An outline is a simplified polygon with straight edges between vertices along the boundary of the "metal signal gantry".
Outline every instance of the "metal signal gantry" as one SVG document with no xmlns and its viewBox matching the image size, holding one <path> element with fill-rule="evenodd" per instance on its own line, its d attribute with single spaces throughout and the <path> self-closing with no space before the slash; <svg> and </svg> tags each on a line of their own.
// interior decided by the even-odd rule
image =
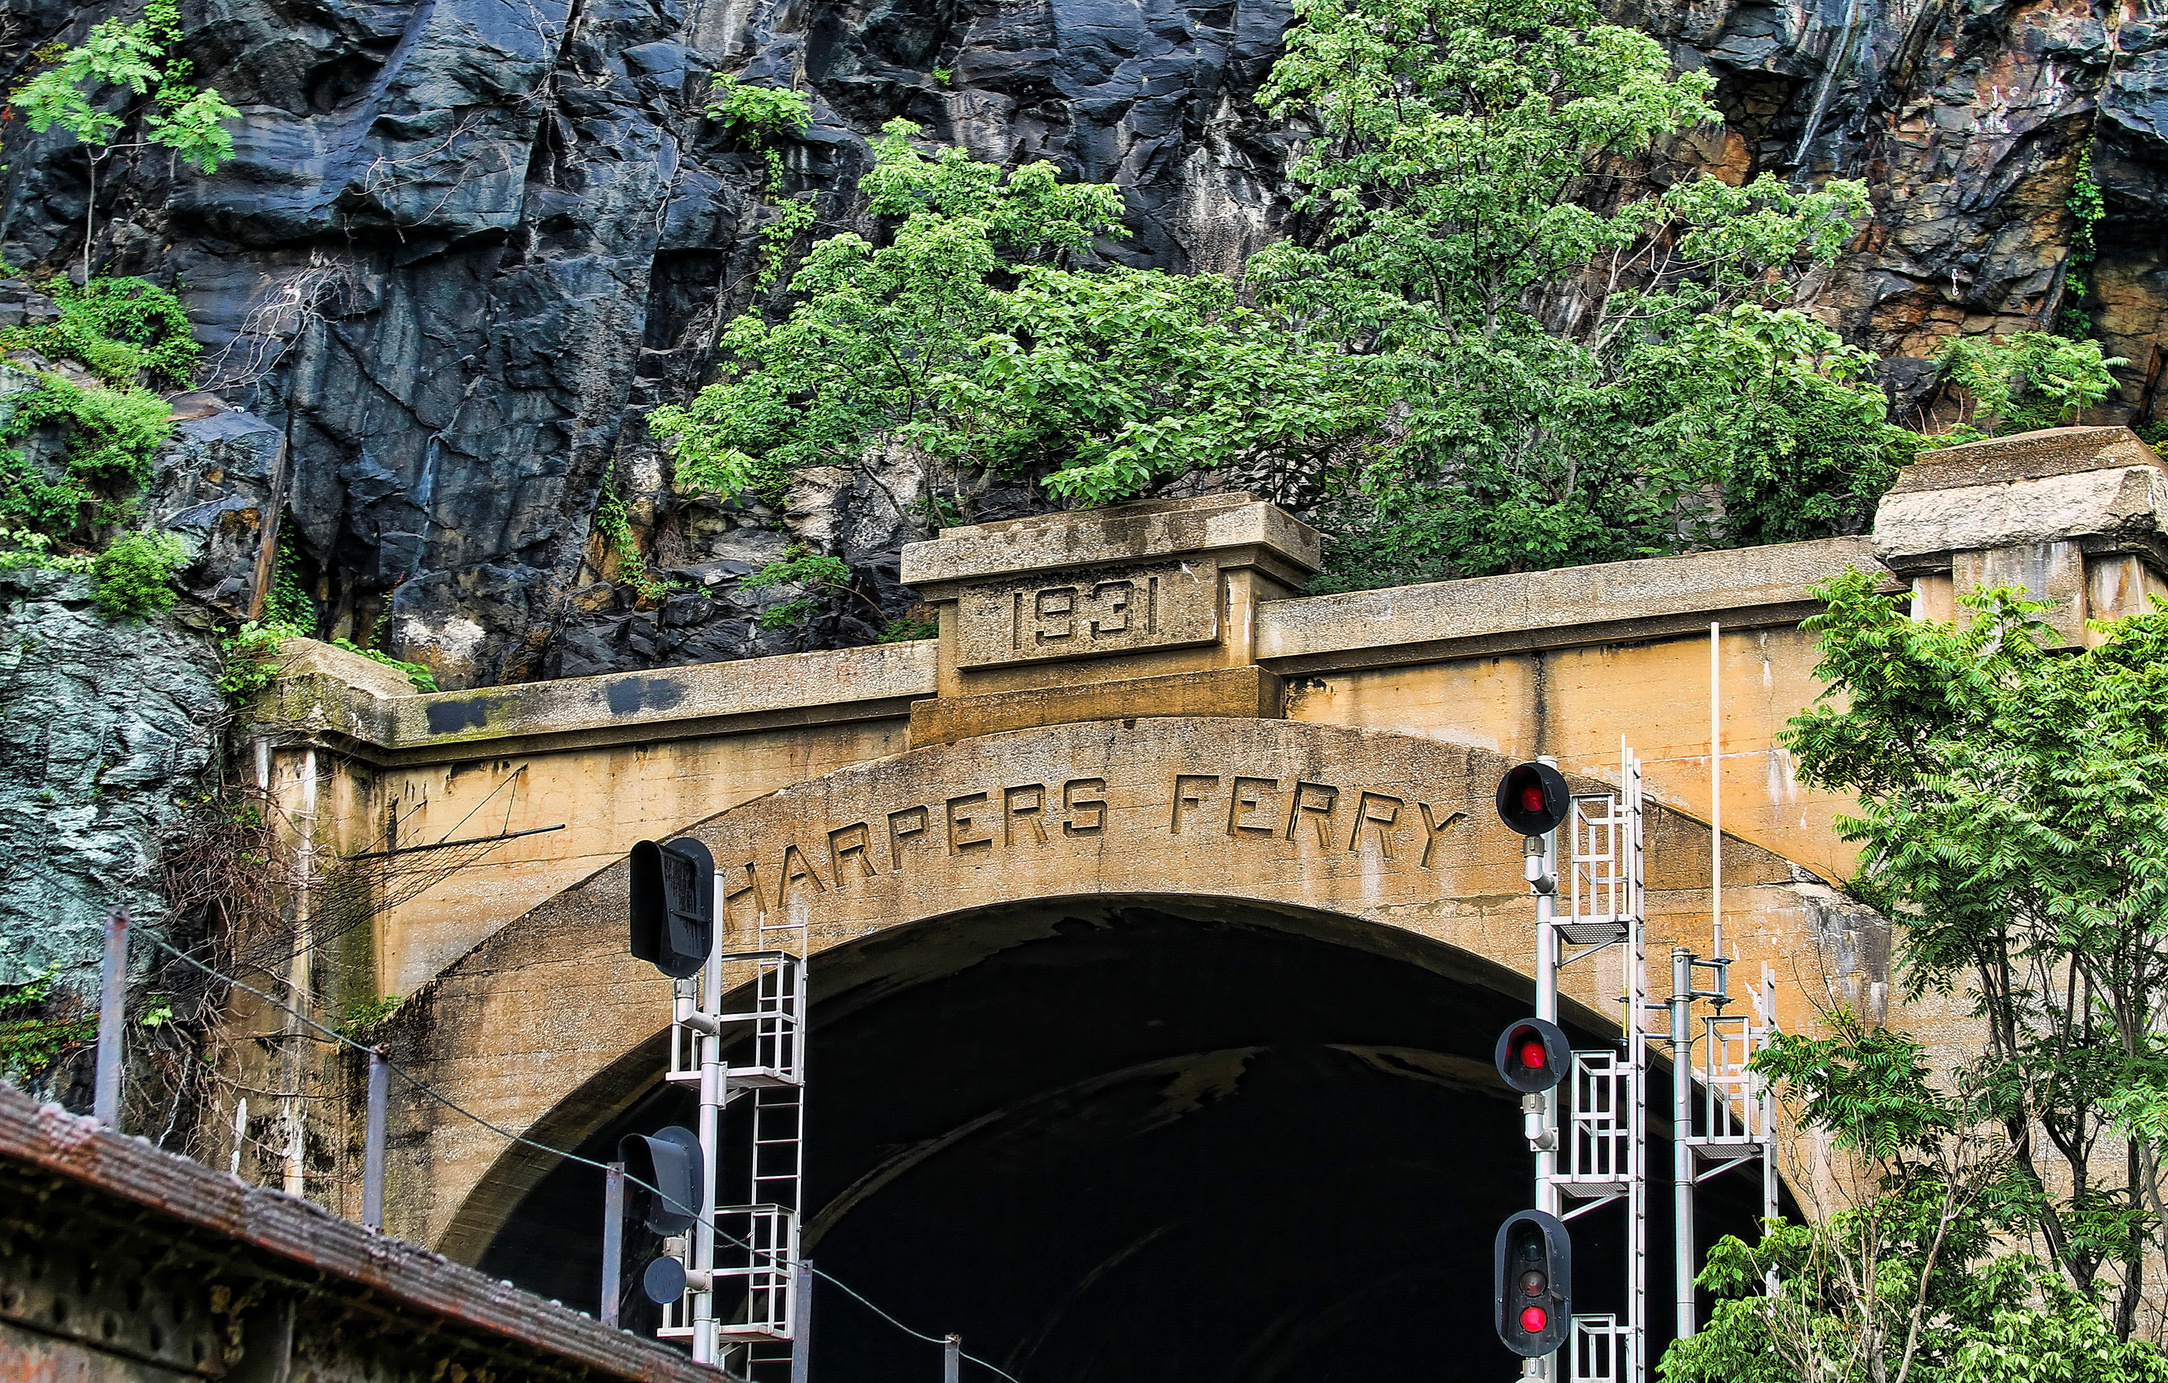
<svg viewBox="0 0 2168 1383">
<path fill-rule="evenodd" d="M 1537 906 L 1536 1015 L 1511 1026 L 1500 1039 L 1496 1062 L 1508 1086 L 1523 1092 L 1525 1134 L 1536 1157 L 1536 1223 L 1564 1224 L 1603 1205 L 1626 1202 L 1626 1299 L 1620 1312 L 1575 1314 L 1539 1334 L 1509 1318 L 1500 1298 L 1500 1337 L 1526 1360 L 1524 1376 L 1559 1383 L 1643 1383 L 1646 1371 L 1646 1074 L 1647 1066 L 1643 795 L 1640 761 L 1622 741 L 1619 792 L 1574 797 L 1556 766 L 1547 760 L 1517 765 L 1501 780 L 1497 799 L 1501 820 L 1524 837 L 1525 872 Z M 1616 1048 L 1573 1051 L 1557 1023 L 1559 972 L 1608 951 L 1620 957 L 1622 1036 Z M 1502 1230 L 1496 1250 L 1500 1283 L 1511 1277 L 1509 1236 Z M 1559 1370 L 1557 1352 L 1564 1348 L 1567 1367 Z M 1561 1304 L 1571 1289 L 1560 1281 Z"/>
<path fill-rule="evenodd" d="M 633 850 L 632 950 L 675 980 L 666 1080 L 699 1091 L 700 1210 L 683 1238 L 666 1240 L 665 1259 L 677 1257 L 684 1271 L 648 1277 L 649 1295 L 663 1307 L 659 1338 L 686 1340 L 698 1362 L 736 1364 L 740 1376 L 753 1377 L 755 1366 L 785 1362 L 801 1344 L 809 1284 L 801 1259 L 807 973 L 802 927 L 759 920 L 753 950 L 724 951 L 725 927 L 714 906 L 726 887 L 698 842 L 675 841 L 659 846 L 644 841 Z M 725 993 L 747 996 L 747 1007 L 725 1012 Z M 742 1053 L 739 1065 L 724 1058 L 730 1046 Z"/>
</svg>

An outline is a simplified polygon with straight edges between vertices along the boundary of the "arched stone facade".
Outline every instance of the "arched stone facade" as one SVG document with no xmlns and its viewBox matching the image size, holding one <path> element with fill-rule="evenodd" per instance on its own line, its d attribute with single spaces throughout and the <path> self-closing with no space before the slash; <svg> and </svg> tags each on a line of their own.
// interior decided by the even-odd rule
<svg viewBox="0 0 2168 1383">
<path fill-rule="evenodd" d="M 729 947 L 785 943 L 812 956 L 816 1006 L 828 982 L 820 957 L 940 918 L 1072 899 L 1195 902 L 1338 920 L 1343 940 L 1434 966 L 1453 956 L 1498 988 L 1528 989 L 1533 909 L 1521 873 L 1520 839 L 1497 822 L 1491 800 L 1505 757 L 1416 737 L 1278 720 L 1142 717 L 1038 727 L 932 746 L 814 778 L 717 814 L 687 832 L 713 849 L 722 875 Z M 626 869 L 619 863 L 559 894 L 476 947 L 404 1008 L 396 1037 L 420 1078 L 498 1125 L 567 1147 L 612 1118 L 659 1080 L 670 985 L 625 952 Z M 477 1257 L 550 1161 L 439 1107 L 414 1103 L 393 1182 L 398 1227 L 464 1261 Z M 1736 839 L 1726 849 L 1728 934 L 1748 968 L 1773 963 L 1793 993 L 1824 985 L 1817 938 L 1829 928 L 1823 890 L 1783 860 Z M 1650 815 L 1651 951 L 1660 964 L 1675 940 L 1698 942 L 1708 928 L 1708 827 L 1660 805 Z M 1587 1029 L 1616 1032 L 1621 961 L 1615 951 L 1568 975 L 1568 1003 Z M 906 985 L 970 962 L 977 952 L 952 938 L 884 974 L 882 983 Z"/>
</svg>

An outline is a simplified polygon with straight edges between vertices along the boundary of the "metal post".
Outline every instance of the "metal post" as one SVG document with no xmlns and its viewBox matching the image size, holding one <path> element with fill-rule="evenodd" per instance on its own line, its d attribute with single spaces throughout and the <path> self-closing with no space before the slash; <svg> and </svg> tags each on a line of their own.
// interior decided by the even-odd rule
<svg viewBox="0 0 2168 1383">
<path fill-rule="evenodd" d="M 953 1333 L 945 1337 L 943 1361 L 943 1383 L 960 1383 L 961 1367 L 961 1336 Z"/>
<path fill-rule="evenodd" d="M 727 1093 L 719 1028 L 700 1036 L 701 1068 L 698 1137 L 702 1149 L 703 1175 L 701 1215 L 694 1227 L 694 1265 L 704 1276 L 695 1280 L 712 1284 L 692 1292 L 694 1362 L 719 1363 L 719 1342 L 714 1312 L 713 1271 L 716 1265 L 716 1229 L 714 1221 L 718 1206 L 719 1122 Z M 702 1012 L 710 1017 L 721 1014 L 722 985 L 721 960 L 725 928 L 717 924 L 704 977 Z M 721 879 L 717 879 L 718 898 L 721 894 Z"/>
<path fill-rule="evenodd" d="M 237 1102 L 233 1131 L 233 1145 L 229 1166 L 229 1174 L 238 1177 L 240 1172 L 245 1143 L 248 1120 L 248 1102 L 244 1095 Z"/>
<path fill-rule="evenodd" d="M 380 1045 L 371 1048 L 369 1058 L 364 1156 L 363 1212 L 362 1223 L 367 1228 L 380 1231 L 383 1218 L 383 1205 L 388 1073 L 388 1050 Z"/>
<path fill-rule="evenodd" d="M 791 1361 L 791 1383 L 808 1383 L 813 1305 L 813 1265 L 811 1259 L 802 1259 L 794 1266 L 796 1318 L 793 1331 Z"/>
<path fill-rule="evenodd" d="M 1715 959 L 1723 960 L 1722 863 L 1722 761 L 1719 623 L 1712 620 L 1710 627 L 1710 698 L 1711 732 L 1710 750 L 1711 824 L 1711 904 Z"/>
<path fill-rule="evenodd" d="M 606 1168 L 600 1309 L 599 1321 L 606 1328 L 617 1328 L 622 1285 L 623 1229 L 625 1192 L 625 1163 L 612 1161 Z"/>
<path fill-rule="evenodd" d="M 1668 1003 L 1673 1072 L 1673 1146 L 1676 1337 L 1683 1339 L 1695 1333 L 1694 1192 L 1694 1160 L 1690 1140 L 1692 1129 L 1692 1045 L 1691 1016 L 1694 954 L 1682 947 L 1674 949 L 1672 995 Z"/>
<path fill-rule="evenodd" d="M 1553 923 L 1555 883 L 1549 891 L 1537 891 L 1536 1017 L 1548 1022 L 1556 1022 L 1558 1004 L 1557 987 L 1558 937 Z M 1559 1213 L 1562 1195 L 1553 1179 L 1557 1171 L 1556 1134 L 1560 1127 L 1560 1101 L 1565 1085 L 1542 1093 L 1542 1130 L 1555 1136 L 1545 1140 L 1550 1146 L 1539 1146 L 1536 1155 L 1536 1208 L 1552 1214 Z M 1547 874 L 1555 882 L 1558 861 L 1556 833 L 1539 838 L 1546 850 L 1541 864 Z"/>
<path fill-rule="evenodd" d="M 1556 896 L 1563 862 L 1558 829 L 1537 838 L 1542 851 L 1535 877 L 1529 880 L 1537 895 L 1536 1017 L 1554 1023 L 1558 1014 L 1558 976 L 1560 944 L 1554 921 Z M 1536 1208 L 1555 1215 L 1562 1210 L 1563 1194 L 1555 1181 L 1562 1122 L 1560 1108 L 1566 1085 L 1544 1092 L 1542 1120 L 1548 1146 L 1540 1146 L 1536 1154 Z M 1561 1372 L 1557 1353 L 1536 1361 L 1541 1379 L 1556 1379 Z M 1538 761 L 1556 768 L 1556 756 L 1540 755 Z M 1567 829 L 1572 830 L 1569 810 Z"/>
<path fill-rule="evenodd" d="M 122 1078 L 129 917 L 125 906 L 116 906 L 106 918 L 94 1101 L 95 1119 L 110 1128 L 117 1128 Z"/>
</svg>

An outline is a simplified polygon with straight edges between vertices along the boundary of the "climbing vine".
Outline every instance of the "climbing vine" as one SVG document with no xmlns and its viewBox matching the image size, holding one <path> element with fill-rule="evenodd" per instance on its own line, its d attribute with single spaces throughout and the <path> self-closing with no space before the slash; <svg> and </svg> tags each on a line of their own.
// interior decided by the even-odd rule
<svg viewBox="0 0 2168 1383">
<path fill-rule="evenodd" d="M 792 198 L 781 195 L 787 172 L 776 142 L 796 135 L 810 124 L 810 101 L 805 93 L 785 88 L 758 87 L 740 83 L 735 76 L 716 73 L 706 113 L 738 141 L 761 154 L 767 172 L 763 198 L 778 214 L 761 228 L 761 273 L 757 283 L 762 290 L 772 288 L 779 280 L 791 246 L 815 220 L 811 193 Z"/>
<path fill-rule="evenodd" d="M 605 480 L 593 519 L 594 530 L 603 537 L 607 550 L 617 558 L 619 576 L 634 588 L 640 600 L 651 604 L 665 599 L 674 588 L 670 582 L 654 575 L 639 552 L 630 524 L 629 513 L 611 481 Z"/>
</svg>

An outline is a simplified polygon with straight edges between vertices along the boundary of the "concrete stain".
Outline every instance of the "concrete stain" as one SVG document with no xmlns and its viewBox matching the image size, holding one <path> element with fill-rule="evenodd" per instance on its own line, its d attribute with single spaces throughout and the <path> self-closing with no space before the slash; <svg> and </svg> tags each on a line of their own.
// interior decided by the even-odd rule
<svg viewBox="0 0 2168 1383">
<path fill-rule="evenodd" d="M 457 733 L 466 730 L 484 728 L 492 698 L 479 696 L 432 702 L 425 707 L 426 720 L 431 733 L 440 735 Z"/>
<path fill-rule="evenodd" d="M 645 711 L 665 711 L 675 706 L 685 697 L 684 689 L 675 680 L 664 678 L 634 678 L 612 683 L 606 690 L 607 703 L 611 713 L 621 715 Z"/>
</svg>

